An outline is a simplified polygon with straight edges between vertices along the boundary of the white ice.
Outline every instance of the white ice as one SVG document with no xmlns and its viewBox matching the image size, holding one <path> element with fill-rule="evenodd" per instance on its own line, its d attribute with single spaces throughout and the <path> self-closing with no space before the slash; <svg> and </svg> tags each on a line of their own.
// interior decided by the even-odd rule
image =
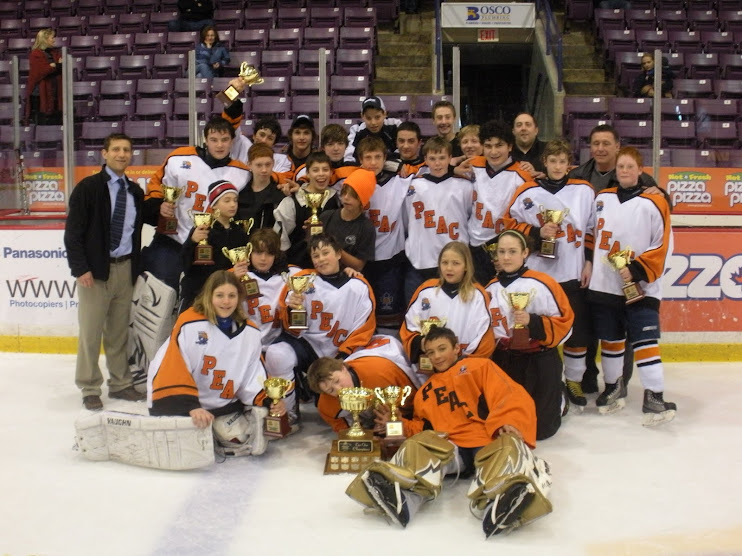
<svg viewBox="0 0 742 556">
<path fill-rule="evenodd" d="M 426 505 L 404 531 L 364 511 L 343 493 L 352 475 L 323 475 L 323 464 L 333 435 L 306 406 L 302 431 L 283 441 L 271 443 L 264 457 L 232 459 L 200 472 L 165 472 L 111 462 L 93 463 L 73 450 L 74 420 L 82 411 L 80 395 L 74 385 L 74 356 L 0 354 L 0 403 L 2 451 L 0 457 L 0 555 L 46 555 L 50 556 L 319 554 L 333 556 L 447 554 L 648 556 L 742 554 L 742 433 L 742 366 L 738 363 L 666 364 L 667 399 L 679 404 L 676 421 L 651 430 L 641 426 L 641 388 L 636 378 L 630 383 L 627 407 L 618 414 L 600 417 L 592 404 L 583 415 L 569 415 L 554 438 L 540 443 L 536 452 L 550 463 L 554 476 L 553 513 L 507 537 L 485 540 L 479 522 L 469 514 L 466 497 L 467 481 L 447 485 L 438 499 Z M 107 410 L 142 410 L 142 404 L 111 400 L 103 396 Z"/>
</svg>

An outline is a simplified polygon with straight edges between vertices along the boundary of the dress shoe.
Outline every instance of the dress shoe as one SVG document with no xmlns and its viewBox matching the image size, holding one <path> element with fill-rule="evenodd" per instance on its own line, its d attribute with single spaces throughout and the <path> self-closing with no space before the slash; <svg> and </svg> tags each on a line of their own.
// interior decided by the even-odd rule
<svg viewBox="0 0 742 556">
<path fill-rule="evenodd" d="M 83 405 L 87 410 L 96 411 L 103 409 L 103 404 L 99 395 L 89 395 L 83 397 Z"/>
<path fill-rule="evenodd" d="M 146 394 L 138 391 L 132 386 L 131 386 L 121 390 L 114 392 L 109 392 L 109 398 L 120 399 L 128 401 L 142 401 L 146 399 Z"/>
</svg>

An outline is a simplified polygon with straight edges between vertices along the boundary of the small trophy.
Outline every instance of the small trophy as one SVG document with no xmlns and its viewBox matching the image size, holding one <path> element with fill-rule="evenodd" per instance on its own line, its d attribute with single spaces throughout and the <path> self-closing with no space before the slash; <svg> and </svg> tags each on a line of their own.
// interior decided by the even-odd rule
<svg viewBox="0 0 742 556">
<path fill-rule="evenodd" d="M 291 430 L 288 420 L 288 414 L 278 415 L 271 413 L 265 418 L 264 431 L 265 435 L 275 438 L 282 438 L 289 434 Z M 273 377 L 264 380 L 264 389 L 268 397 L 271 398 L 274 404 L 278 403 L 291 390 L 292 382 L 284 378 Z"/>
<path fill-rule="evenodd" d="M 316 235 L 323 232 L 323 225 L 318 216 L 318 211 L 325 201 L 330 195 L 330 191 L 327 190 L 321 193 L 311 193 L 303 189 L 303 193 L 307 206 L 311 209 L 312 213 L 307 229 L 308 236 Z"/>
<path fill-rule="evenodd" d="M 510 343 L 510 349 L 515 350 L 523 350 L 528 349 L 531 345 L 529 328 L 525 325 L 519 325 L 517 324 L 512 327 L 512 337 Z M 525 310 L 527 306 L 535 295 L 535 289 L 530 292 L 508 292 L 502 289 L 502 294 L 506 302 L 515 310 Z"/>
<path fill-rule="evenodd" d="M 402 406 L 411 393 L 412 389 L 409 385 L 403 388 L 399 386 L 388 386 L 382 389 L 378 387 L 374 389 L 376 396 L 381 402 L 389 407 L 391 412 L 390 418 L 386 425 L 386 436 L 381 442 L 382 457 L 386 460 L 391 458 L 405 439 L 402 423 L 398 418 L 397 409 L 397 403 Z"/>
<path fill-rule="evenodd" d="M 246 246 L 229 249 L 226 247 L 222 247 L 222 252 L 227 259 L 234 265 L 240 262 L 247 261 L 249 266 L 250 257 L 253 250 L 253 245 L 249 242 Z M 256 279 L 250 277 L 246 274 L 240 278 L 245 290 L 246 298 L 251 299 L 261 296 L 258 283 Z"/>
<path fill-rule="evenodd" d="M 632 253 L 631 249 L 628 247 L 625 249 L 607 256 L 608 263 L 617 271 L 619 271 L 629 265 L 631 261 Z M 645 297 L 644 293 L 640 285 L 630 280 L 623 285 L 623 292 L 626 299 L 626 305 L 631 304 L 641 300 Z"/>
<path fill-rule="evenodd" d="M 254 218 L 250 218 L 246 220 L 233 220 L 234 224 L 238 226 L 242 227 L 246 235 L 249 236 L 252 228 L 254 224 Z"/>
<path fill-rule="evenodd" d="M 373 432 L 362 429 L 358 415 L 372 407 L 375 398 L 373 389 L 360 387 L 342 388 L 338 393 L 338 398 L 341 408 L 351 413 L 353 418 L 353 425 L 348 429 L 340 432 L 337 439 L 333 441 L 332 448 L 327 457 L 325 468 L 325 474 L 331 473 L 358 472 L 371 462 L 380 459 L 381 455 L 379 442 L 373 438 Z"/>
<path fill-rule="evenodd" d="M 496 263 L 498 258 L 497 251 L 498 245 L 496 242 L 489 244 L 483 244 L 482 247 L 488 254 L 493 263 Z"/>
<path fill-rule="evenodd" d="M 176 217 L 166 217 L 160 214 L 156 232 L 166 235 L 173 235 L 177 233 L 178 221 Z M 183 189 L 178 187 L 163 184 L 161 185 L 165 202 L 172 203 L 176 203 L 183 192 Z"/>
<path fill-rule="evenodd" d="M 238 77 L 235 79 L 241 79 L 247 87 L 257 84 L 261 84 L 265 81 L 259 74 L 258 70 L 253 66 L 243 61 L 240 66 L 240 71 Z M 237 88 L 231 84 L 224 90 L 216 95 L 216 98 L 222 102 L 227 107 L 231 105 L 239 96 L 244 89 L 244 87 L 238 90 Z"/>
<path fill-rule="evenodd" d="M 560 225 L 569 213 L 570 211 L 568 207 L 561 210 L 546 209 L 543 205 L 539 205 L 539 209 L 544 223 L 553 223 Z M 542 238 L 539 256 L 546 258 L 554 259 L 557 258 L 557 244 L 555 238 L 547 239 Z"/>
<path fill-rule="evenodd" d="M 291 276 L 285 271 L 281 276 L 291 291 L 297 294 L 302 294 L 310 288 L 316 277 L 315 273 L 297 276 Z M 298 309 L 289 308 L 289 330 L 304 330 L 308 329 L 308 321 L 306 308 Z"/>
<path fill-rule="evenodd" d="M 447 322 L 447 318 L 431 317 L 427 319 L 420 319 L 419 322 L 420 332 L 423 339 L 427 336 L 433 326 L 444 327 Z M 418 362 L 418 370 L 424 373 L 434 373 L 434 368 L 432 363 L 428 357 L 421 355 Z"/>
<path fill-rule="evenodd" d="M 213 254 L 213 247 L 209 245 L 207 239 L 202 239 L 197 245 L 195 250 L 194 259 L 192 264 L 197 265 L 214 265 Z M 212 213 L 199 213 L 189 210 L 188 213 L 193 220 L 195 226 L 198 227 L 205 225 L 211 228 L 219 216 L 219 210 L 215 209 Z"/>
</svg>

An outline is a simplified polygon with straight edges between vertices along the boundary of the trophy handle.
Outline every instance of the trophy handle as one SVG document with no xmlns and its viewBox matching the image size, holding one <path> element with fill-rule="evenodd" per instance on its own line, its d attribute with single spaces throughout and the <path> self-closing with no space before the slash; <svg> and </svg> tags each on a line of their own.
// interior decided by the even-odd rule
<svg viewBox="0 0 742 556">
<path fill-rule="evenodd" d="M 412 390 L 411 386 L 407 385 L 408 386 L 405 386 L 403 390 L 403 394 L 401 399 L 400 406 L 403 406 L 406 400 L 409 396 L 410 395 Z"/>
<path fill-rule="evenodd" d="M 225 246 L 226 247 L 222 247 L 222 252 L 225 257 L 226 258 L 232 262 L 230 257 L 228 248 Z M 233 263 L 234 265 L 234 262 Z"/>
<path fill-rule="evenodd" d="M 386 403 L 384 398 L 383 397 L 383 390 L 379 387 L 375 387 L 374 390 L 375 395 L 378 400 L 382 402 L 382 404 Z"/>
</svg>

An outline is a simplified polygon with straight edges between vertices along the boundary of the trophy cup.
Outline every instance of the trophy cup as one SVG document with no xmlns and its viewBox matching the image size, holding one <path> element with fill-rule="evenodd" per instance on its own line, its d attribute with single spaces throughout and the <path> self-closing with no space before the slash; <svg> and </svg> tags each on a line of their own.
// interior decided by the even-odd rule
<svg viewBox="0 0 742 556">
<path fill-rule="evenodd" d="M 632 252 L 629 246 L 625 249 L 607 256 L 606 260 L 617 272 L 629 265 L 631 261 Z M 623 290 L 627 305 L 639 301 L 645 297 L 644 293 L 640 285 L 630 280 L 624 283 Z"/>
<path fill-rule="evenodd" d="M 488 254 L 493 263 L 496 263 L 498 258 L 497 251 L 498 243 L 493 243 L 491 244 L 483 244 L 482 247 Z"/>
<path fill-rule="evenodd" d="M 197 265 L 214 265 L 213 254 L 213 247 L 209 245 L 207 239 L 202 239 L 197 245 L 195 250 L 194 259 L 192 264 Z M 197 213 L 189 209 L 188 213 L 191 217 L 196 227 L 205 226 L 212 227 L 219 215 L 219 210 L 215 209 L 212 213 Z"/>
<path fill-rule="evenodd" d="M 374 389 L 377 399 L 390 408 L 391 413 L 390 418 L 386 425 L 386 437 L 380 441 L 381 449 L 383 459 L 388 460 L 392 457 L 399 447 L 405 440 L 402 423 L 398 418 L 397 409 L 397 403 L 399 400 L 399 406 L 403 405 L 413 389 L 408 385 L 403 388 L 399 386 L 388 386 L 383 389 L 379 387 Z"/>
<path fill-rule="evenodd" d="M 444 327 L 447 322 L 447 318 L 431 317 L 427 319 L 420 319 L 418 324 L 419 324 L 421 336 L 424 338 L 430 331 L 433 326 Z M 434 373 L 434 368 L 432 363 L 428 357 L 421 355 L 418 362 L 418 369 L 424 373 Z"/>
<path fill-rule="evenodd" d="M 173 235 L 177 233 L 178 221 L 176 217 L 166 217 L 160 214 L 156 232 L 166 235 Z M 172 203 L 176 203 L 183 192 L 183 189 L 178 187 L 163 184 L 161 185 L 165 202 Z"/>
<path fill-rule="evenodd" d="M 312 213 L 307 229 L 308 236 L 316 235 L 323 232 L 323 226 L 317 214 L 321 206 L 330 195 L 330 191 L 325 191 L 321 193 L 311 193 L 303 189 L 303 193 L 307 206 L 311 209 Z"/>
<path fill-rule="evenodd" d="M 222 247 L 222 252 L 227 259 L 234 265 L 243 261 L 247 261 L 249 266 L 250 257 L 253 250 L 253 245 L 249 242 L 246 246 L 229 249 L 226 247 Z M 244 287 L 247 300 L 248 299 L 253 299 L 261 296 L 258 283 L 256 279 L 250 278 L 247 274 L 239 278 Z"/>
<path fill-rule="evenodd" d="M 569 213 L 569 208 L 565 208 L 561 210 L 546 209 L 543 205 L 539 205 L 539 211 L 544 223 L 553 223 L 560 225 Z M 555 238 L 547 239 L 542 238 L 539 256 L 546 258 L 554 259 L 557 258 L 557 244 Z"/>
<path fill-rule="evenodd" d="M 234 224 L 243 228 L 245 234 L 249 236 L 252 228 L 254 224 L 254 218 L 250 218 L 246 220 L 233 220 Z"/>
<path fill-rule="evenodd" d="M 271 413 L 265 418 L 264 429 L 264 435 L 276 438 L 282 438 L 289 434 L 291 430 L 288 420 L 288 414 L 278 415 Z M 275 404 L 284 397 L 291 390 L 292 382 L 284 378 L 273 377 L 264 380 L 264 389 L 268 397 L 272 399 L 273 403 Z"/>
<path fill-rule="evenodd" d="M 368 388 L 358 387 L 340 389 L 338 393 L 338 399 L 342 409 L 351 412 L 353 419 L 353 424 L 349 429 L 339 432 L 337 439 L 333 440 L 332 448 L 326 459 L 325 474 L 331 473 L 358 472 L 371 462 L 380 459 L 381 454 L 378 440 L 373 439 L 373 433 L 362 428 L 359 419 L 359 414 L 373 406 L 374 398 L 374 391 Z"/>
<path fill-rule="evenodd" d="M 253 66 L 243 61 L 240 66 L 240 70 L 237 79 L 241 79 L 244 84 L 249 87 L 256 84 L 261 84 L 265 81 L 259 74 L 258 70 Z M 244 87 L 238 90 L 235 86 L 231 84 L 224 90 L 216 95 L 216 98 L 220 100 L 227 107 L 231 105 L 239 96 L 244 89 Z"/>
<path fill-rule="evenodd" d="M 291 276 L 285 271 L 281 276 L 291 291 L 297 294 L 302 294 L 310 288 L 317 275 L 313 273 L 307 275 Z M 306 330 L 308 326 L 307 312 L 305 308 L 299 309 L 289 308 L 289 330 Z"/>
<path fill-rule="evenodd" d="M 512 337 L 510 343 L 510 348 L 514 350 L 521 350 L 528 349 L 531 345 L 529 328 L 525 325 L 519 325 L 517 324 L 512 327 Z M 502 294 L 506 302 L 515 310 L 524 310 L 535 295 L 535 289 L 530 292 L 507 292 L 502 289 Z"/>
</svg>

